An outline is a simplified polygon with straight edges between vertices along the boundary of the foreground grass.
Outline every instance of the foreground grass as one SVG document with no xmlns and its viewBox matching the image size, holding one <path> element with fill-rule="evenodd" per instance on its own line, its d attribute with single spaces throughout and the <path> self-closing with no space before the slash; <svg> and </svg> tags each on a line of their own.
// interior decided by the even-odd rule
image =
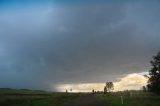
<svg viewBox="0 0 160 106">
<path fill-rule="evenodd" d="M 99 98 L 108 105 L 109 103 L 109 106 L 134 106 L 132 102 L 130 100 L 126 99 L 123 100 L 123 105 L 121 101 L 121 97 L 120 96 L 116 96 L 110 95 L 99 94 L 98 97 Z"/>
<path fill-rule="evenodd" d="M 82 94 L 72 94 L 66 93 L 68 94 L 64 93 L 54 93 L 39 91 L 22 90 L 0 90 L 0 106 L 61 106 L 61 105 L 70 101 L 74 99 L 75 98 L 79 97 Z"/>
<path fill-rule="evenodd" d="M 109 104 L 111 106 L 160 106 L 160 96 L 155 95 L 151 93 L 147 93 L 138 91 L 134 91 L 130 92 L 120 92 L 108 94 L 104 95 L 105 94 L 98 94 L 97 97 L 101 99 L 101 100 L 107 104 Z M 121 100 L 121 96 L 123 96 L 124 103 L 122 105 Z"/>
</svg>

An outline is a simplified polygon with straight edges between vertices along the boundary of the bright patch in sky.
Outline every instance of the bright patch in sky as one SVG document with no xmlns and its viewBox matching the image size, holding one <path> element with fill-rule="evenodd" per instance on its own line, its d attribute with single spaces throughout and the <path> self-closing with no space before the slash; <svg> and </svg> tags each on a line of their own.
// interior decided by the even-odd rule
<svg viewBox="0 0 160 106">
<path fill-rule="evenodd" d="M 120 80 L 116 82 L 114 82 L 114 90 L 112 91 L 116 91 L 131 90 L 141 90 L 143 85 L 144 87 L 147 83 L 147 79 L 142 75 L 140 74 L 142 73 L 132 73 L 134 74 L 129 74 L 122 78 L 120 78 Z M 105 85 L 105 83 L 83 83 L 81 84 L 66 84 L 58 85 L 57 87 L 57 91 L 64 92 L 67 90 L 70 91 L 71 88 L 73 90 L 70 92 L 91 92 L 93 89 L 97 91 L 103 91 L 103 89 Z M 146 73 L 145 71 L 144 73 Z"/>
<path fill-rule="evenodd" d="M 147 83 L 148 79 L 146 79 L 143 75 L 135 73 L 131 74 L 130 74 L 120 79 L 120 81 L 114 82 L 115 90 L 114 88 L 115 91 L 130 90 L 138 90 L 142 89 L 142 86 L 145 86 Z"/>
</svg>

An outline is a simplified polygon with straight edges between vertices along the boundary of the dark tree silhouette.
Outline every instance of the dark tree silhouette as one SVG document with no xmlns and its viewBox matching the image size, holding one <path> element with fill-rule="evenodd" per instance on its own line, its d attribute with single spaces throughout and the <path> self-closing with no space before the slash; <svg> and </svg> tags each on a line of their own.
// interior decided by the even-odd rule
<svg viewBox="0 0 160 106">
<path fill-rule="evenodd" d="M 106 86 L 105 86 L 108 92 L 111 92 L 112 89 L 113 91 L 114 87 L 113 82 L 106 82 Z"/>
<path fill-rule="evenodd" d="M 147 87 L 148 85 L 148 90 L 152 92 L 156 92 L 155 93 L 160 95 L 160 51 L 159 51 L 156 56 L 153 56 L 153 60 L 151 62 L 152 67 L 150 71 L 149 72 L 150 77 L 149 78 L 148 83 Z"/>
<path fill-rule="evenodd" d="M 147 90 L 146 86 L 143 86 L 142 88 L 143 92 L 146 92 Z"/>
<path fill-rule="evenodd" d="M 95 92 L 93 88 L 92 92 L 94 95 Z"/>
<path fill-rule="evenodd" d="M 107 92 L 107 87 L 105 85 L 104 90 L 104 94 L 108 93 Z"/>
<path fill-rule="evenodd" d="M 66 93 L 68 93 L 68 90 L 66 88 Z"/>
<path fill-rule="evenodd" d="M 71 87 L 70 92 L 72 92 L 72 88 Z"/>
</svg>

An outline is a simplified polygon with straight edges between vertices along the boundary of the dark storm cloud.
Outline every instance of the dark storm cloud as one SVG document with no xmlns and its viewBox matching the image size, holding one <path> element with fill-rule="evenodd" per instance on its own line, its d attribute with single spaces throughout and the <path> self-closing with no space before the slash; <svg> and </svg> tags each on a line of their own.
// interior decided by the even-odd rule
<svg viewBox="0 0 160 106">
<path fill-rule="evenodd" d="M 0 83 L 0 87 L 32 88 L 39 89 L 51 89 L 49 85 L 55 85 L 61 83 L 99 82 L 104 82 L 107 80 L 113 80 L 122 75 L 129 73 L 146 71 L 149 66 L 149 61 L 153 55 L 157 52 L 160 47 L 159 39 L 160 39 L 159 33 L 160 33 L 158 29 L 160 25 L 159 21 L 160 15 L 158 11 L 160 10 L 159 5 L 158 7 L 159 2 L 148 3 L 142 2 L 136 2 L 132 3 L 128 2 L 113 2 L 108 3 L 104 3 L 81 5 L 72 4 L 72 5 L 63 5 L 34 8 L 26 10 L 15 10 L 1 14 L 0 15 Z"/>
</svg>

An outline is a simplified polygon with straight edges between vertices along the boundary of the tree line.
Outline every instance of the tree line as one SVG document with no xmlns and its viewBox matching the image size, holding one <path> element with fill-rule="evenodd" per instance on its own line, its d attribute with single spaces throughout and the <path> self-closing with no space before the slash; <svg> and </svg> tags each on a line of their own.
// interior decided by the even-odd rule
<svg viewBox="0 0 160 106">
<path fill-rule="evenodd" d="M 144 91 L 148 91 L 147 90 L 151 92 L 153 92 L 159 95 L 160 95 L 160 50 L 155 57 L 154 55 L 153 58 L 150 62 L 151 64 L 151 69 L 149 71 L 149 75 L 145 75 L 146 78 L 148 78 L 148 83 L 146 87 L 144 85 L 143 89 Z"/>
</svg>

